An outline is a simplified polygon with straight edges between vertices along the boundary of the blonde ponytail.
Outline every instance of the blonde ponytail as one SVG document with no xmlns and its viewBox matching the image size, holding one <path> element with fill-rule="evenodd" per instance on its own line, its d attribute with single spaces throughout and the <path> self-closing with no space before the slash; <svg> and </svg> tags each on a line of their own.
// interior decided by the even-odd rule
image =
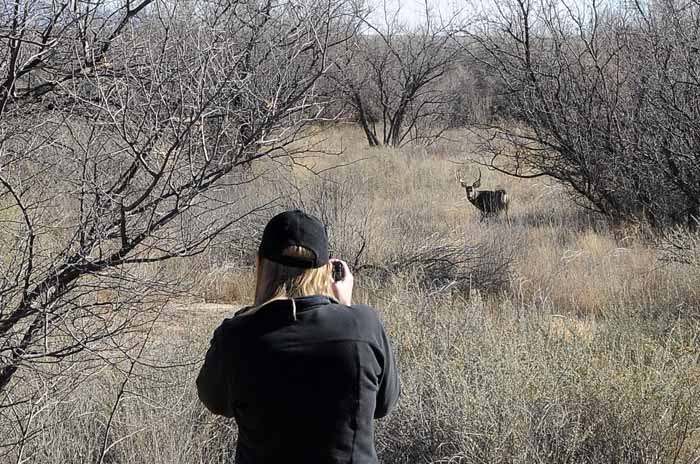
<svg viewBox="0 0 700 464">
<path fill-rule="evenodd" d="M 273 300 L 289 298 L 295 298 L 312 295 L 321 295 L 333 297 L 331 286 L 331 274 L 327 264 L 318 268 L 305 269 L 288 266 L 271 261 L 263 257 L 259 257 L 255 297 L 255 306 L 260 306 Z M 299 246 L 291 246 L 283 250 L 283 256 L 306 258 L 313 257 L 312 253 L 306 248 Z"/>
</svg>

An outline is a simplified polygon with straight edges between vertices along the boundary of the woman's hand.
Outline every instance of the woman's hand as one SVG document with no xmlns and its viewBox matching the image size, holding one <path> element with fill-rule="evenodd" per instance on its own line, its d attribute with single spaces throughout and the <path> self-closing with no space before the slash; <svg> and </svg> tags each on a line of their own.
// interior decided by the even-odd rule
<svg viewBox="0 0 700 464">
<path fill-rule="evenodd" d="M 332 273 L 333 262 L 338 262 L 342 264 L 344 272 L 344 276 L 342 280 L 332 282 L 331 288 L 337 300 L 342 304 L 347 306 L 351 306 L 352 295 L 354 280 L 353 276 L 346 262 L 339 259 L 331 259 L 329 267 Z"/>
</svg>

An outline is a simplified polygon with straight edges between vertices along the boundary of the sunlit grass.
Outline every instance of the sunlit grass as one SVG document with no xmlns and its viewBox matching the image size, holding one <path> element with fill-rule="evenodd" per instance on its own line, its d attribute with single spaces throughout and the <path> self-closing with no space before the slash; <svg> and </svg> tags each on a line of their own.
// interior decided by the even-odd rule
<svg viewBox="0 0 700 464">
<path fill-rule="evenodd" d="M 389 268 L 387 274 L 357 273 L 355 299 L 375 306 L 393 342 L 402 374 L 403 394 L 398 410 L 379 424 L 378 447 L 383 463 L 451 462 L 476 463 L 596 463 L 697 462 L 700 457 L 700 275 L 695 267 L 661 262 L 652 242 L 632 225 L 615 229 L 569 203 L 562 186 L 541 180 L 518 180 L 481 167 L 483 189 L 506 188 L 513 199 L 509 222 L 502 218 L 479 222 L 479 213 L 467 200 L 455 177 L 459 168 L 467 177 L 477 174 L 472 145 L 463 133 L 449 134 L 451 139 L 428 147 L 369 149 L 357 128 L 332 128 L 308 138 L 316 149 L 341 153 L 333 156 L 307 155 L 290 164 L 271 159 L 254 167 L 261 179 L 230 194 L 239 197 L 241 212 L 258 202 L 280 198 L 276 208 L 299 206 L 329 218 L 336 255 L 361 265 L 384 266 L 436 244 L 484 245 L 480 253 L 504 251 L 505 283 L 489 291 L 446 285 L 431 286 L 419 267 Z M 130 379 L 109 432 L 106 424 L 125 371 L 123 365 L 102 371 L 71 398 L 36 416 L 34 426 L 47 425 L 27 451 L 30 463 L 94 462 L 106 432 L 110 449 L 108 463 L 231 463 L 236 434 L 234 423 L 210 416 L 197 401 L 193 383 L 212 330 L 239 305 L 251 302 L 254 285 L 252 261 L 256 231 L 240 227 L 235 244 L 217 243 L 209 253 L 171 265 L 168 272 L 194 285 L 184 300 L 168 309 L 156 324 L 143 363 Z M 263 225 L 272 210 L 255 219 Z M 473 268 L 475 284 L 484 269 Z"/>
</svg>

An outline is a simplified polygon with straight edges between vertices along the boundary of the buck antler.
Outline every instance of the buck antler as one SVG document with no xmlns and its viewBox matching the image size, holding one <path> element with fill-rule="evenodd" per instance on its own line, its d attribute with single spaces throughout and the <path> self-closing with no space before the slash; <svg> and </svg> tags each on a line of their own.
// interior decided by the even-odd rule
<svg viewBox="0 0 700 464">
<path fill-rule="evenodd" d="M 460 182 L 465 189 L 467 194 L 467 198 L 471 204 L 481 211 L 481 217 L 480 221 L 483 221 L 486 216 L 490 214 L 497 215 L 502 212 L 504 212 L 508 221 L 508 210 L 510 199 L 507 193 L 504 189 L 493 190 L 479 190 L 481 182 L 482 174 L 479 167 L 477 180 L 472 185 L 466 184 L 460 178 Z"/>
<path fill-rule="evenodd" d="M 481 173 L 480 168 L 478 169 L 479 175 L 479 176 L 477 180 L 473 183 L 473 186 L 478 188 L 480 186 L 481 178 Z"/>
</svg>

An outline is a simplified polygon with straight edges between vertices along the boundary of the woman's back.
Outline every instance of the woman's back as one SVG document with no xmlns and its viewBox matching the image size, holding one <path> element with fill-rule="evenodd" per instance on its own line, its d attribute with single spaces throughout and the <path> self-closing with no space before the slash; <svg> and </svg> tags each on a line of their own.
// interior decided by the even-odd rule
<svg viewBox="0 0 700 464">
<path fill-rule="evenodd" d="M 276 462 L 334 463 L 339 462 L 375 462 L 373 418 L 385 415 L 399 397 L 398 374 L 385 333 L 373 309 L 361 305 L 350 307 L 336 304 L 326 296 L 311 296 L 290 300 L 276 300 L 249 314 L 244 313 L 224 322 L 217 331 L 198 380 L 200 395 L 205 404 L 235 417 L 239 426 L 237 463 Z M 213 404 L 223 397 L 232 399 L 224 404 Z"/>
<path fill-rule="evenodd" d="M 399 397 L 399 378 L 387 336 L 373 309 L 362 305 L 352 305 L 353 276 L 346 262 L 331 258 L 325 224 L 298 209 L 281 213 L 272 218 L 264 229 L 257 256 L 255 306 L 241 311 L 234 318 L 225 320 L 215 332 L 197 383 L 200 400 L 214 413 L 235 418 L 239 428 L 236 456 L 237 464 L 280 463 L 376 463 L 377 459 L 374 443 L 373 419 L 386 415 Z M 333 266 L 341 265 L 342 272 L 333 274 Z"/>
</svg>

